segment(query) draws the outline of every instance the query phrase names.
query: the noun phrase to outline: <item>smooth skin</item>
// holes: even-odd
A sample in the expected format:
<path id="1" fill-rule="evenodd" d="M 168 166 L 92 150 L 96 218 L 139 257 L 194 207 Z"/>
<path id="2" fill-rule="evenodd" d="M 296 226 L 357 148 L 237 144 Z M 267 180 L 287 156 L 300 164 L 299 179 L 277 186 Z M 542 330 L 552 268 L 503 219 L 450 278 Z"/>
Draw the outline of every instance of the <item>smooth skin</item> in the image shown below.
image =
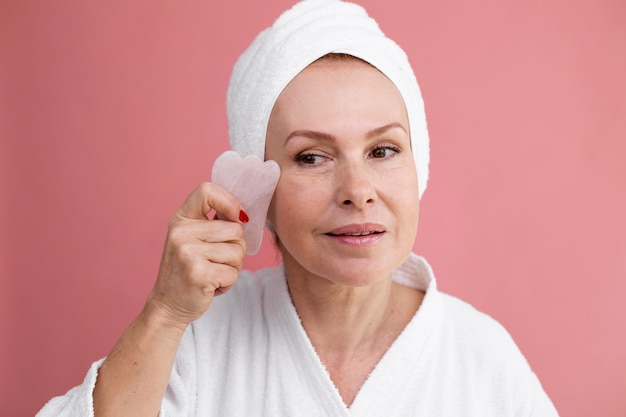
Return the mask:
<path id="1" fill-rule="evenodd" d="M 346 405 L 351 405 L 367 377 L 416 312 L 423 298 L 423 293 L 392 282 L 391 271 L 405 260 L 412 248 L 417 228 L 419 201 L 416 172 L 410 146 L 408 121 L 404 104 L 395 86 L 375 68 L 358 60 L 323 59 L 309 66 L 293 79 L 277 100 L 267 129 L 266 158 L 278 161 L 282 172 L 268 215 L 279 240 L 291 296 L 303 325 Z M 191 322 L 207 312 L 214 297 L 225 292 L 235 284 L 246 250 L 240 214 L 241 205 L 231 194 L 213 184 L 205 183 L 191 193 L 181 208 L 170 221 L 157 280 L 140 314 L 125 331 L 100 369 L 94 392 L 95 416 L 157 416 L 166 389 L 180 339 Z M 223 213 L 227 220 L 208 220 L 207 215 L 213 210 Z"/>

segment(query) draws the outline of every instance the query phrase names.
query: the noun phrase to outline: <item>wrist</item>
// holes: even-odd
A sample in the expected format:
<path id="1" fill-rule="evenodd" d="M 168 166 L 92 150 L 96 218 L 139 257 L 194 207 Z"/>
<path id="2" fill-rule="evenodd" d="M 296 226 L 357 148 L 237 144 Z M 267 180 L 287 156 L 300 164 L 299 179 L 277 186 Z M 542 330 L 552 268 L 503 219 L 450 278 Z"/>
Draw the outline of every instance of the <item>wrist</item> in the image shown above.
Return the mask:
<path id="1" fill-rule="evenodd" d="M 182 336 L 189 324 L 189 322 L 178 319 L 172 314 L 170 310 L 154 299 L 150 297 L 145 304 L 137 319 L 139 323 L 152 333 L 164 334 L 178 341 Z"/>

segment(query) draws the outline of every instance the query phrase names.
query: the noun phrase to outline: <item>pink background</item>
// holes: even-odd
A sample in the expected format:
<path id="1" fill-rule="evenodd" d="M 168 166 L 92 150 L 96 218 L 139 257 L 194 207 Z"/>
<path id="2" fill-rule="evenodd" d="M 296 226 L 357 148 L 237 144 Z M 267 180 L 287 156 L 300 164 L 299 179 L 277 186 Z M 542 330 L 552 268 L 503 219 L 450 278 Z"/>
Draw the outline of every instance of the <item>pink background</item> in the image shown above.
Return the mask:
<path id="1" fill-rule="evenodd" d="M 432 140 L 431 182 L 423 200 L 416 251 L 428 257 L 443 289 L 466 300 L 500 320 L 517 341 L 563 416 L 626 416 L 626 302 L 626 193 L 626 3 L 622 0 L 568 0 L 509 2 L 495 0 L 362 1 L 365 5 L 386 32 L 407 50 L 423 89 Z M 191 189 L 209 177 L 213 159 L 227 148 L 225 92 L 232 65 L 253 37 L 293 1 L 163 2 L 136 0 L 122 2 L 46 1 L 3 1 L 0 7 L 0 199 L 0 409 L 5 416 L 31 416 L 50 398 L 81 382 L 90 362 L 107 354 L 120 333 L 139 310 L 155 278 L 167 221 Z M 261 254 L 246 260 L 249 269 L 275 262 L 274 250 L 267 244 Z"/>

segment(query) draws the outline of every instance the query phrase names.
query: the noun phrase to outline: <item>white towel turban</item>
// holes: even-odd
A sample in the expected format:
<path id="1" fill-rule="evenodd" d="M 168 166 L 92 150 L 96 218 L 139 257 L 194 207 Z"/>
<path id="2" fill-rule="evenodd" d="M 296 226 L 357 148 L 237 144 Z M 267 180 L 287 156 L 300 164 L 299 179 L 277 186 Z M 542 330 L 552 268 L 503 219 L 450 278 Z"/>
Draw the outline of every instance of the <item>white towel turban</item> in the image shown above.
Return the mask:
<path id="1" fill-rule="evenodd" d="M 265 141 L 269 118 L 275 102 L 282 91 L 295 76 L 311 63 L 328 53 L 342 53 L 351 55 L 370 63 L 388 77 L 398 89 L 405 103 L 408 115 L 412 150 L 416 165 L 420 199 L 426 187 L 428 178 L 429 142 L 423 101 L 415 76 L 405 53 L 395 42 L 385 36 L 376 23 L 361 6 L 337 0 L 304 0 L 282 14 L 271 27 L 261 32 L 239 59 L 234 68 L 227 94 L 227 108 L 230 142 L 233 149 L 241 155 L 254 154 L 264 159 Z"/>

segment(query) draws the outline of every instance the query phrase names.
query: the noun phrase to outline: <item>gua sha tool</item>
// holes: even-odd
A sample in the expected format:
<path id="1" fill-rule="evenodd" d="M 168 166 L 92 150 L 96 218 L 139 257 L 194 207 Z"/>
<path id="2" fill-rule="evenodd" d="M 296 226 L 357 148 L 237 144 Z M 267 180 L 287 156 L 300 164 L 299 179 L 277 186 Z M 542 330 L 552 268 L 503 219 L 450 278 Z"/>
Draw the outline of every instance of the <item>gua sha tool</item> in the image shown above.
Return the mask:
<path id="1" fill-rule="evenodd" d="M 254 255 L 259 251 L 263 235 L 263 231 L 270 202 L 280 176 L 280 168 L 276 162 L 269 160 L 265 162 L 255 155 L 248 155 L 242 158 L 236 151 L 229 150 L 220 155 L 215 161 L 212 170 L 212 182 L 228 191 L 236 197 L 250 218 L 248 223 L 243 224 L 244 236 L 247 243 L 246 255 Z M 217 217 L 223 219 L 219 212 Z"/>

